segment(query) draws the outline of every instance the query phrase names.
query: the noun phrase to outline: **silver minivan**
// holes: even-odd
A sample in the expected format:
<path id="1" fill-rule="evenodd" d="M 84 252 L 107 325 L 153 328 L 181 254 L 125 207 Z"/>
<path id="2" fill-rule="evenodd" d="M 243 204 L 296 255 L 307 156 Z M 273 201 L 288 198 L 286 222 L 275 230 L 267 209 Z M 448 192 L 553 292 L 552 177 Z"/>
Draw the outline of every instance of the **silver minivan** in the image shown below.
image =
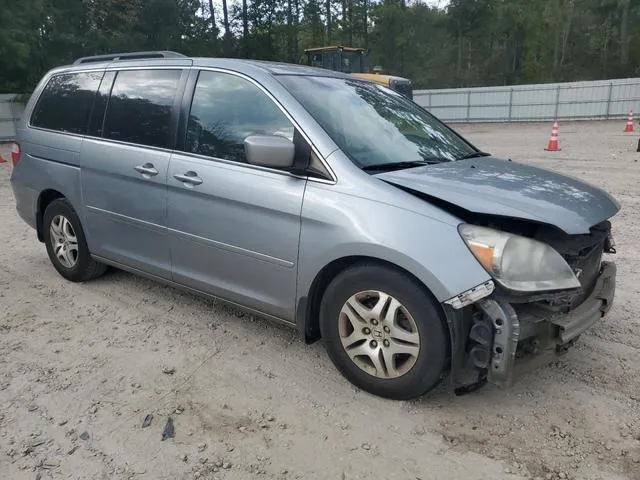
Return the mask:
<path id="1" fill-rule="evenodd" d="M 171 52 L 139 52 L 83 58 L 47 73 L 32 95 L 19 128 L 11 180 L 19 215 L 35 229 L 57 271 L 69 281 L 84 282 L 103 274 L 109 265 L 202 294 L 219 298 L 297 328 L 308 343 L 322 338 L 331 359 L 345 377 L 363 390 L 388 398 L 407 399 L 419 396 L 446 379 L 461 394 L 488 383 L 509 384 L 518 363 L 538 356 L 560 354 L 612 307 L 617 268 L 602 255 L 615 252 L 609 219 L 619 211 L 619 204 L 604 191 L 571 178 L 483 153 L 415 103 L 387 88 L 335 72 L 286 64 L 230 59 L 190 58 Z"/>

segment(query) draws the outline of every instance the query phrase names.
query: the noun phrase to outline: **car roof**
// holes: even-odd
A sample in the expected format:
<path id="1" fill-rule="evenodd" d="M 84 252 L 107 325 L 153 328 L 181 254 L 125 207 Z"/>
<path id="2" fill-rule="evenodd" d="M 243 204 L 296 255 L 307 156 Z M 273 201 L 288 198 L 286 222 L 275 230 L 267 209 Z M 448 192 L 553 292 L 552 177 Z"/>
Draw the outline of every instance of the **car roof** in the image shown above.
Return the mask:
<path id="1" fill-rule="evenodd" d="M 55 68 L 51 72 L 94 70 L 134 67 L 155 67 L 170 66 L 222 68 L 247 74 L 258 73 L 270 75 L 296 75 L 329 77 L 354 79 L 351 75 L 321 68 L 272 61 L 229 58 L 203 57 L 188 57 L 177 55 L 164 58 L 159 58 L 107 59 L 103 60 L 104 56 L 86 57 L 77 60 L 76 63 Z M 78 63 L 86 59 L 90 61 Z"/>
<path id="2" fill-rule="evenodd" d="M 310 66 L 293 64 L 288 63 L 259 60 L 233 59 L 222 59 L 200 58 L 194 60 L 194 66 L 215 66 L 208 63 L 217 63 L 222 60 L 227 60 L 233 63 L 254 66 L 274 75 L 304 75 L 340 77 L 348 77 L 348 75 L 342 73 Z"/>

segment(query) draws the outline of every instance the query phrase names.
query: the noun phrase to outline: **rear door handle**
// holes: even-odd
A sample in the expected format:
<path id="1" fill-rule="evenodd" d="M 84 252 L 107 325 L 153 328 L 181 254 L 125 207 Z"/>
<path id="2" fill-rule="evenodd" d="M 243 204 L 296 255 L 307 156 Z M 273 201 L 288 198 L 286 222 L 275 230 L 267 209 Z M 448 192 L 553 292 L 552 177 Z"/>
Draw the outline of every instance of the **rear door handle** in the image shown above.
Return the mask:
<path id="1" fill-rule="evenodd" d="M 140 173 L 144 176 L 150 177 L 154 176 L 158 174 L 158 170 L 155 168 L 153 164 L 149 163 L 145 163 L 145 164 L 133 167 L 135 168 L 133 169 Z"/>
<path id="2" fill-rule="evenodd" d="M 203 183 L 203 180 L 198 176 L 196 172 L 192 171 L 188 171 L 183 174 L 175 174 L 174 177 L 177 180 L 183 183 L 191 185 L 199 185 Z"/>

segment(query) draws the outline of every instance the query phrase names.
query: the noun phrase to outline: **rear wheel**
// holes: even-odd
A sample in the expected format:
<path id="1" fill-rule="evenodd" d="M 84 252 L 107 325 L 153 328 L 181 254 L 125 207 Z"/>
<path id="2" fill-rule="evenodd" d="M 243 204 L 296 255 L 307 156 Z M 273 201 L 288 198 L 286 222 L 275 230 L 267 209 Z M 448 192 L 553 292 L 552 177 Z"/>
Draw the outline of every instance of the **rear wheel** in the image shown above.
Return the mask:
<path id="1" fill-rule="evenodd" d="M 43 218 L 43 226 L 44 240 L 50 260 L 58 272 L 66 279 L 75 282 L 87 281 L 103 274 L 106 270 L 106 266 L 92 259 L 90 255 L 80 221 L 75 211 L 66 199 L 56 199 L 47 206 Z"/>
<path id="2" fill-rule="evenodd" d="M 422 395 L 436 386 L 440 381 L 445 370 L 448 348 L 448 339 L 439 306 L 423 286 L 408 276 L 394 269 L 374 264 L 362 264 L 350 268 L 338 275 L 327 288 L 322 300 L 320 312 L 320 326 L 329 356 L 344 376 L 357 386 L 373 394 L 394 399 L 409 399 Z"/>

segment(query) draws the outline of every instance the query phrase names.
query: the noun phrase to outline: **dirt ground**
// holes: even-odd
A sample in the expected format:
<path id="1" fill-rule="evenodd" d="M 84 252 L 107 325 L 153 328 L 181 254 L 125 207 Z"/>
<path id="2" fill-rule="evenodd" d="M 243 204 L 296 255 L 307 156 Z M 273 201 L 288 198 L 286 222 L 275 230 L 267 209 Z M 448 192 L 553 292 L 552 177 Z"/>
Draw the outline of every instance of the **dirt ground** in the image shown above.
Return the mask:
<path id="1" fill-rule="evenodd" d="M 9 164 L 0 164 L 0 477 L 4 479 L 237 479 L 254 478 L 277 479 L 640 479 L 640 276 L 640 153 L 634 152 L 639 134 L 623 134 L 624 121 L 560 124 L 560 152 L 544 152 L 550 129 L 548 124 L 510 125 L 465 125 L 456 127 L 478 146 L 493 153 L 572 174 L 609 190 L 623 205 L 614 222 L 619 274 L 616 303 L 609 316 L 581 338 L 579 345 L 553 364 L 523 375 L 509 390 L 490 387 L 460 398 L 444 388 L 415 402 L 386 401 L 356 390 L 335 371 L 319 343 L 306 347 L 293 330 L 119 271 L 87 284 L 69 284 L 55 272 L 34 232 L 18 218 L 9 184 Z M 175 438 L 160 440 L 169 415 L 174 422 Z M 153 414 L 150 426 L 142 428 L 144 417 Z"/>

